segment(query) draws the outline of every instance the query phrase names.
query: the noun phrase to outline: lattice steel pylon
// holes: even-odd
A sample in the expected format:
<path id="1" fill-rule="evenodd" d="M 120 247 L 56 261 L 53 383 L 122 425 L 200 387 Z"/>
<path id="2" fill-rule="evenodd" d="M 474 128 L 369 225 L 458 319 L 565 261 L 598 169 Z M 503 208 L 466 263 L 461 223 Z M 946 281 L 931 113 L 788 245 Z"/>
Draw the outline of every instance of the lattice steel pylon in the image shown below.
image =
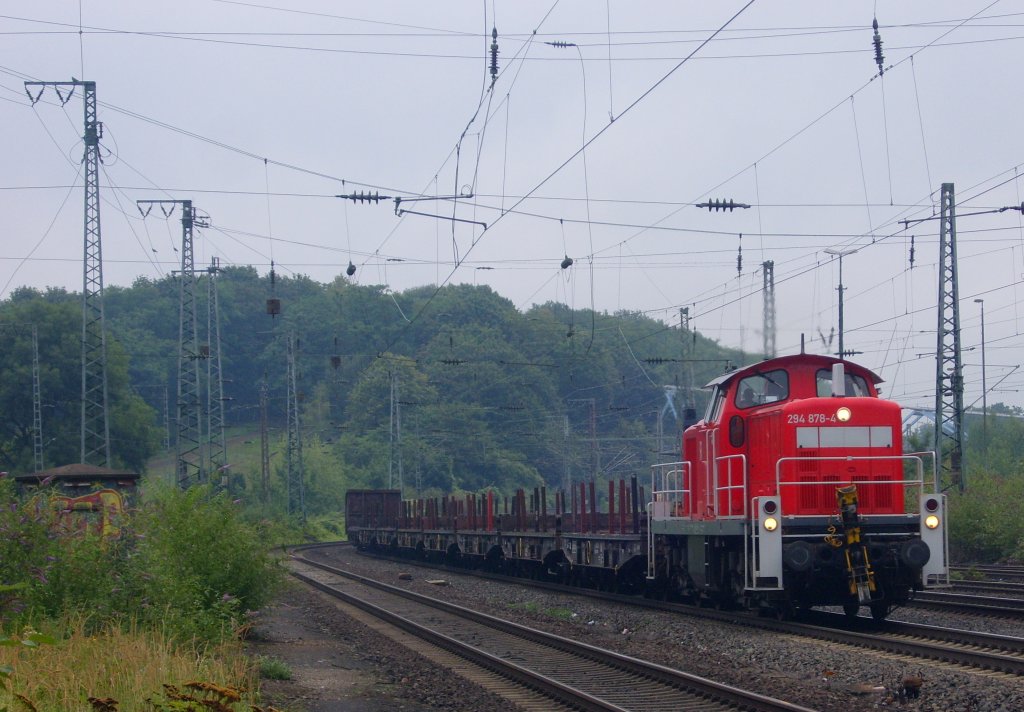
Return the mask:
<path id="1" fill-rule="evenodd" d="M 154 205 L 160 205 L 165 216 L 169 218 L 176 206 L 181 206 L 182 238 L 179 290 L 179 343 L 177 369 L 177 403 L 176 480 L 182 490 L 207 480 L 202 453 L 202 427 L 199 360 L 204 357 L 197 342 L 197 326 L 193 240 L 194 226 L 205 227 L 208 223 L 197 218 L 191 200 L 138 200 L 137 204 L 145 217 Z"/>
<path id="2" fill-rule="evenodd" d="M 287 383 L 288 388 L 287 399 L 288 440 L 287 445 L 287 493 L 289 514 L 298 514 L 304 523 L 306 518 L 306 511 L 304 497 L 304 480 L 300 415 L 299 408 L 299 396 L 297 388 L 297 373 L 296 340 L 293 334 L 288 337 L 287 362 L 288 366 Z"/>
<path id="3" fill-rule="evenodd" d="M 764 355 L 766 359 L 774 358 L 777 353 L 776 338 L 777 334 L 774 271 L 774 261 L 766 261 L 762 263 L 763 273 L 763 345 Z"/>
<path id="4" fill-rule="evenodd" d="M 225 484 L 227 476 L 227 453 L 226 448 L 224 406 L 225 400 L 223 384 L 218 293 L 217 287 L 218 275 L 220 271 L 219 258 L 214 257 L 211 265 L 208 269 L 208 319 L 207 330 L 209 342 L 209 352 L 207 360 L 207 407 L 209 454 L 209 464 L 211 476 L 219 475 L 219 485 Z"/>
<path id="5" fill-rule="evenodd" d="M 96 84 L 92 81 L 73 80 L 69 82 L 25 82 L 26 91 L 33 105 L 39 100 L 46 87 L 52 87 L 63 105 L 70 101 L 76 87 L 83 89 L 84 123 L 84 249 L 82 301 L 83 321 L 82 326 L 81 453 L 80 457 L 83 464 L 107 466 L 110 461 L 109 421 L 107 415 L 108 396 L 106 366 L 106 352 L 100 219 L 100 204 L 98 170 L 99 160 L 99 140 L 102 136 L 102 125 L 97 118 Z M 34 96 L 29 87 L 39 87 L 39 92 Z"/>
<path id="6" fill-rule="evenodd" d="M 936 398 L 934 443 L 936 455 L 937 475 L 941 486 L 943 473 L 948 473 L 949 486 L 956 485 L 962 492 L 965 486 L 963 467 L 963 378 L 962 373 L 956 243 L 956 224 L 954 187 L 953 183 L 943 183 L 941 189 L 941 202 L 939 252 L 940 274 L 939 278 L 936 365 Z M 943 455 L 944 440 L 950 440 L 948 468 Z"/>

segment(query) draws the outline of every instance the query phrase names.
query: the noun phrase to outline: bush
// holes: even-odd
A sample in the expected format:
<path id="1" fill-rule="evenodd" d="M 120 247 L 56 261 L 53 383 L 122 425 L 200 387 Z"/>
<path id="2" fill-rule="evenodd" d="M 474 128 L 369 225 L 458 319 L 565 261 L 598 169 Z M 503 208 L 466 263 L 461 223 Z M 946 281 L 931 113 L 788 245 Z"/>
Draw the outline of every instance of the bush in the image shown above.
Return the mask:
<path id="1" fill-rule="evenodd" d="M 87 614 L 88 626 L 102 627 L 130 615 L 178 640 L 217 641 L 233 633 L 242 623 L 245 612 L 265 605 L 283 576 L 271 555 L 266 534 L 260 526 L 245 523 L 228 497 L 214 494 L 207 488 L 194 488 L 186 492 L 171 487 L 156 488 L 123 528 L 121 538 L 114 541 L 83 532 L 62 533 L 43 494 L 25 506 L 16 501 L 8 483 L 0 484 L 0 583 L 0 627 L 78 612 Z"/>
<path id="2" fill-rule="evenodd" d="M 146 618 L 159 623 L 182 635 L 215 640 L 241 625 L 243 612 L 259 608 L 267 602 L 282 579 L 281 570 L 271 555 L 262 531 L 257 527 L 244 523 L 231 500 L 224 494 L 213 495 L 207 487 L 196 487 L 186 491 L 165 487 L 149 500 L 136 516 L 137 536 L 133 558 L 134 578 Z"/>
<path id="3" fill-rule="evenodd" d="M 961 562 L 990 563 L 1013 557 L 1019 553 L 1024 535 L 1024 523 L 1020 516 L 1017 504 L 1024 495 L 1024 478 L 1017 474 L 1006 476 L 977 471 L 971 474 L 969 486 L 964 493 L 951 493 L 949 500 L 949 538 L 953 560 Z"/>

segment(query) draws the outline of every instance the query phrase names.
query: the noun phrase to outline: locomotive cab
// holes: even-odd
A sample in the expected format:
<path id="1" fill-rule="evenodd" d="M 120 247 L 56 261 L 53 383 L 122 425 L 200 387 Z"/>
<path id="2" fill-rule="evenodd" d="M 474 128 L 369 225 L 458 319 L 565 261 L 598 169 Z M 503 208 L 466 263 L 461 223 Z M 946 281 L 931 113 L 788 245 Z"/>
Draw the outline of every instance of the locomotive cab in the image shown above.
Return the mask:
<path id="1" fill-rule="evenodd" d="M 900 405 L 880 398 L 876 386 L 882 379 L 864 367 L 827 356 L 801 354 L 773 359 L 723 375 L 707 385 L 712 392 L 705 418 L 683 432 L 682 462 L 654 468 L 650 575 L 657 577 L 659 564 L 664 569 L 663 580 L 692 596 L 720 598 L 730 594 L 747 605 L 789 610 L 828 605 L 842 606 L 852 616 L 864 605 L 879 619 L 921 587 L 948 582 L 943 498 L 924 477 L 923 454 L 903 454 Z M 672 507 L 657 504 L 671 499 Z"/>

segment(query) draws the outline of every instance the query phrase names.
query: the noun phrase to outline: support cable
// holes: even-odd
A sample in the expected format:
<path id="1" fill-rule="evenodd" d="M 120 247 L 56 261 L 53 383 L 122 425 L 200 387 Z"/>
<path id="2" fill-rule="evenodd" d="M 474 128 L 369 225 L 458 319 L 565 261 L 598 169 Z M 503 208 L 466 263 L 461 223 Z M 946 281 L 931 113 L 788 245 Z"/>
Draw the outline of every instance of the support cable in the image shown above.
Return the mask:
<path id="1" fill-rule="evenodd" d="M 687 55 L 635 99 L 619 114 L 620 118 L 631 111 L 686 64 L 753 4 L 756 0 L 749 0 L 716 30 L 702 41 Z M 510 210 L 513 210 L 535 193 L 574 160 L 605 133 L 614 124 L 610 123 L 604 126 L 560 164 L 515 203 Z M 424 302 L 409 322 L 415 322 L 431 303 L 443 286 L 449 282 L 475 246 L 479 243 L 483 236 L 481 235 L 454 266 L 452 270 L 442 283 L 436 286 L 435 290 Z M 502 220 L 506 212 L 496 218 L 483 233 Z"/>

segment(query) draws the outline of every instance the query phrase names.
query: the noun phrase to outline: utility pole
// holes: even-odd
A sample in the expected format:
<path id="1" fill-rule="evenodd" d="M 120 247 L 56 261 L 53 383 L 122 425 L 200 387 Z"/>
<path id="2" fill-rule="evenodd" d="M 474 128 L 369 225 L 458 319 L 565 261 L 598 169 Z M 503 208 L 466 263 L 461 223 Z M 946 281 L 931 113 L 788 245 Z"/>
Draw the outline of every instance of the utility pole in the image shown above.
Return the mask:
<path id="1" fill-rule="evenodd" d="M 187 489 L 206 480 L 208 474 L 204 470 L 202 451 L 202 424 L 200 398 L 200 381 L 199 360 L 203 357 L 197 342 L 197 325 L 193 239 L 193 227 L 207 227 L 209 223 L 205 218 L 197 218 L 191 200 L 140 200 L 136 203 L 145 218 L 154 205 L 159 205 L 166 218 L 170 217 L 176 206 L 181 206 L 182 240 L 179 289 L 179 341 L 177 371 L 177 411 L 176 476 L 179 487 Z"/>
<path id="2" fill-rule="evenodd" d="M 63 105 L 70 101 L 76 87 L 82 87 L 84 108 L 83 159 L 85 185 L 84 196 L 84 251 L 82 305 L 83 319 L 82 328 L 81 463 L 105 467 L 110 463 L 110 442 L 107 409 L 108 397 L 106 365 L 105 321 L 103 303 L 103 285 L 98 168 L 99 162 L 99 140 L 102 136 L 102 124 L 97 117 L 96 83 L 92 81 L 73 80 L 69 82 L 24 82 L 26 91 L 33 105 L 38 102 L 47 87 L 52 87 Z M 38 93 L 33 95 L 30 87 L 38 87 Z"/>
<path id="3" fill-rule="evenodd" d="M 395 377 L 393 371 L 388 371 L 390 399 L 389 402 L 389 454 L 388 489 L 394 489 L 393 471 L 394 457 L 394 427 L 395 405 Z"/>
<path id="4" fill-rule="evenodd" d="M 596 402 L 594 398 L 583 398 L 579 399 L 567 399 L 567 405 L 589 405 L 589 419 L 591 462 L 591 477 L 596 478 L 600 466 L 597 448 L 596 429 Z"/>
<path id="5" fill-rule="evenodd" d="M 169 407 L 169 396 L 166 384 L 163 389 L 163 420 L 164 430 L 163 449 L 168 452 L 170 448 L 170 430 Z"/>
<path id="6" fill-rule="evenodd" d="M 401 423 L 401 404 L 398 380 L 396 376 L 394 387 L 395 421 L 395 430 L 397 454 L 398 466 L 398 489 L 402 496 L 404 496 L 404 476 L 402 446 Z"/>
<path id="7" fill-rule="evenodd" d="M 288 340 L 288 393 L 287 397 L 288 413 L 287 485 L 288 507 L 289 514 L 299 514 L 302 523 L 306 522 L 306 511 L 304 497 L 304 478 L 302 454 L 301 425 L 299 407 L 299 396 L 297 388 L 297 341 L 291 333 Z"/>
<path id="8" fill-rule="evenodd" d="M 682 425 L 683 429 L 696 422 L 696 403 L 693 395 L 694 389 L 693 359 L 695 351 L 696 334 L 691 330 L 689 307 L 681 307 L 680 312 L 680 324 L 682 373 L 683 405 Z"/>
<path id="9" fill-rule="evenodd" d="M 847 352 L 844 347 L 844 295 L 845 287 L 843 286 L 842 271 L 842 265 L 843 257 L 853 254 L 859 251 L 858 249 L 838 250 L 831 248 L 826 248 L 824 252 L 838 257 L 839 263 L 838 309 L 838 332 L 839 336 L 838 345 L 838 355 L 840 359 L 844 359 L 848 355 L 852 355 L 856 352 Z"/>
<path id="10" fill-rule="evenodd" d="M 983 429 L 983 433 L 986 437 L 986 446 L 987 444 L 987 402 L 986 349 L 985 324 L 984 299 L 976 298 L 974 302 L 980 304 L 981 334 L 982 379 L 982 383 Z"/>
<path id="11" fill-rule="evenodd" d="M 227 462 L 224 408 L 225 400 L 223 386 L 218 292 L 217 287 L 218 275 L 220 271 L 219 258 L 214 257 L 208 270 L 208 317 L 207 330 L 209 342 L 209 352 L 207 360 L 207 405 L 210 473 L 220 473 L 220 486 L 227 485 Z"/>
<path id="12" fill-rule="evenodd" d="M 956 246 L 956 221 L 954 187 L 953 183 L 943 183 L 941 188 L 940 239 L 939 262 L 940 266 L 936 360 L 936 395 L 934 443 L 936 455 L 937 477 L 941 486 L 940 472 L 944 469 L 943 442 L 946 436 L 944 425 L 949 422 L 950 458 L 948 470 L 950 483 L 963 492 L 965 486 L 963 468 L 963 390 Z"/>
<path id="13" fill-rule="evenodd" d="M 777 355 L 776 346 L 777 333 L 776 318 L 775 284 L 774 279 L 774 261 L 766 261 L 762 263 L 763 275 L 763 325 L 764 343 L 763 347 L 765 359 L 773 358 Z"/>
<path id="14" fill-rule="evenodd" d="M 261 490 L 262 500 L 265 507 L 269 504 L 270 482 L 269 442 L 268 421 L 268 394 L 269 390 L 266 372 L 260 383 L 259 388 L 260 432 L 261 454 Z"/>
<path id="15" fill-rule="evenodd" d="M 563 429 L 563 452 L 564 472 L 563 491 L 567 493 L 571 491 L 572 484 L 569 446 L 571 433 L 569 417 L 567 413 L 562 417 L 564 418 Z"/>

